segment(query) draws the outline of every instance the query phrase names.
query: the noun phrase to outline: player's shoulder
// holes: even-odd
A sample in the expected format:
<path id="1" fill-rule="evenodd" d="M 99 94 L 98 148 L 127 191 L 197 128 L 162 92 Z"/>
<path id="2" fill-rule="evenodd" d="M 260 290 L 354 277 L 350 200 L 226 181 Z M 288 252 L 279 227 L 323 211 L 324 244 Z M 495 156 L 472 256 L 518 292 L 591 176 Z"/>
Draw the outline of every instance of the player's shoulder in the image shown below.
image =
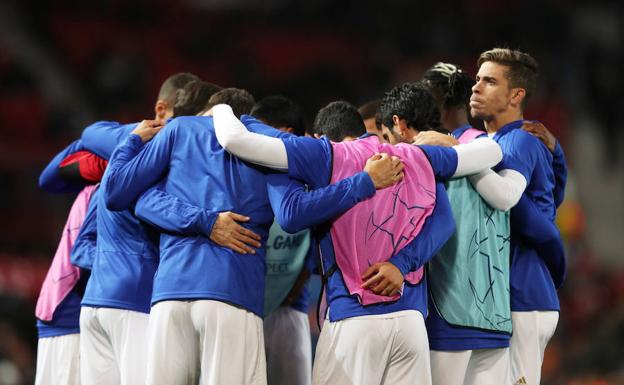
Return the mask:
<path id="1" fill-rule="evenodd" d="M 101 128 L 112 129 L 121 127 L 123 125 L 119 122 L 117 121 L 111 121 L 101 120 L 92 123 L 85 127 L 88 128 Z"/>
<path id="2" fill-rule="evenodd" d="M 541 143 L 539 139 L 521 128 L 517 128 L 510 131 L 507 135 L 509 139 L 517 143 L 529 145 L 534 146 Z"/>

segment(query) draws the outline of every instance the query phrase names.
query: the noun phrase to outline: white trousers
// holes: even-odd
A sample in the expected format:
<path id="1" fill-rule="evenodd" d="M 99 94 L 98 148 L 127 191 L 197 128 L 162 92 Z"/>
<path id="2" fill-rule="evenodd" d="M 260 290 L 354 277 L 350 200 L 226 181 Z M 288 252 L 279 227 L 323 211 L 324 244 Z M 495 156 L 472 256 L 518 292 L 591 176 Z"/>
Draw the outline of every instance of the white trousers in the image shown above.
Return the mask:
<path id="1" fill-rule="evenodd" d="M 268 385 L 311 385 L 312 351 L 308 315 L 288 306 L 281 306 L 264 319 L 264 336 L 266 355 Z"/>
<path id="2" fill-rule="evenodd" d="M 313 384 L 318 385 L 401 385 L 405 384 L 416 385 L 431 385 L 431 376 L 429 346 L 423 315 L 416 311 L 402 311 L 383 315 L 354 317 L 335 322 L 325 322 L 319 338 L 313 370 Z"/>
<path id="3" fill-rule="evenodd" d="M 108 308 L 98 308 L 82 306 L 80 316 L 80 332 L 81 377 L 82 385 L 129 385 L 144 384 L 146 368 L 148 314 L 129 310 Z"/>
<path id="4" fill-rule="evenodd" d="M 541 378 L 541 368 L 544 356 L 546 345 L 554 334 L 560 314 L 556 311 L 528 311 L 526 312 L 512 312 L 512 319 L 513 333 L 510 343 L 510 352 L 511 364 L 512 384 L 531 385 L 539 385 Z"/>
<path id="5" fill-rule="evenodd" d="M 192 385 L 196 384 L 259 385 L 266 385 L 266 364 L 265 360 L 262 319 L 251 312 L 220 301 L 205 300 L 195 301 L 162 301 L 153 306 L 150 315 L 147 380 L 147 385 Z"/>
<path id="6" fill-rule="evenodd" d="M 498 349 L 485 349 L 454 351 L 431 351 L 431 361 L 432 379 L 433 385 L 510 385 L 509 360 L 509 348 L 500 348 Z"/>
<path id="7" fill-rule="evenodd" d="M 49 384 L 68 385 L 80 385 L 80 334 L 75 333 L 62 336 L 39 338 L 38 343 L 36 373 L 35 385 L 45 385 Z"/>

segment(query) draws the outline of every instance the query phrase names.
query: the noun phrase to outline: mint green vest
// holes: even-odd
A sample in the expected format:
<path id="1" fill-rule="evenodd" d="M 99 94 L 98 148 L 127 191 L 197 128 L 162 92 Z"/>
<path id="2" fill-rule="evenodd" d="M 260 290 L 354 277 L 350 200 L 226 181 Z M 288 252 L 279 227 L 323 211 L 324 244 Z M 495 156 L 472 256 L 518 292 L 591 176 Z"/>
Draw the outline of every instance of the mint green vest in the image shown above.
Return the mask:
<path id="1" fill-rule="evenodd" d="M 509 213 L 493 209 L 480 197 L 467 178 L 451 180 L 446 187 L 456 224 L 456 232 L 441 250 L 439 254 L 429 262 L 428 269 L 430 289 L 433 304 L 443 319 L 452 325 L 511 333 L 512 329 L 511 319 L 509 283 L 510 228 Z"/>
<path id="2" fill-rule="evenodd" d="M 280 306 L 292 288 L 303 268 L 310 247 L 311 235 L 308 229 L 292 234 L 285 232 L 275 220 L 270 229 L 267 244 L 266 263 L 265 290 L 264 313 L 265 317 Z"/>

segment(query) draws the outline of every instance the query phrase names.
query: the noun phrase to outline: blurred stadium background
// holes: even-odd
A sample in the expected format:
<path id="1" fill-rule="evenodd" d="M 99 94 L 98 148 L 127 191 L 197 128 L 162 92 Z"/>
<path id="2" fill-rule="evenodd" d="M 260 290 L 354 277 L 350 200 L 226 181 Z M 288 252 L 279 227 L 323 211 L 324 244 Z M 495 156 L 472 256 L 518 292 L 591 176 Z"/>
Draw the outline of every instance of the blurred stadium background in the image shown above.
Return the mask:
<path id="1" fill-rule="evenodd" d="M 96 120 L 136 121 L 154 116 L 152 108 L 160 82 L 175 71 L 190 71 L 210 82 L 247 89 L 257 98 L 281 92 L 303 105 L 310 123 L 318 109 L 333 100 L 344 99 L 358 105 L 381 96 L 394 85 L 419 79 L 426 68 L 440 60 L 458 63 L 470 74 L 476 73 L 475 60 L 481 51 L 497 46 L 518 48 L 534 55 L 541 64 L 540 84 L 526 117 L 542 121 L 561 141 L 568 159 L 570 171 L 566 200 L 558 213 L 558 224 L 565 238 L 569 263 L 568 281 L 560 292 L 562 311 L 558 329 L 546 352 L 543 385 L 624 384 L 624 136 L 621 132 L 624 127 L 624 4 L 616 1 L 489 1 L 485 0 L 443 1 L 385 1 L 199 0 L 69 1 L 1 0 L 0 11 L 0 385 L 32 384 L 36 357 L 35 300 L 58 241 L 73 197 L 45 193 L 37 189 L 37 177 L 51 156 L 77 137 L 84 126 Z"/>

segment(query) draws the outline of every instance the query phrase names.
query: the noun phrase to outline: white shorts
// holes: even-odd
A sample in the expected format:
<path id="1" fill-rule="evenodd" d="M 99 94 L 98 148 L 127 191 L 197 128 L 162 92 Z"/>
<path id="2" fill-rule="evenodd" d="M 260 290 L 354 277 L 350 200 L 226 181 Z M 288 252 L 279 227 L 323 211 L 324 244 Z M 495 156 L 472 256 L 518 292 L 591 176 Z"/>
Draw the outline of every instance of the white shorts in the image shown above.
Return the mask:
<path id="1" fill-rule="evenodd" d="M 509 361 L 509 348 L 501 348 L 497 349 L 481 349 L 457 351 L 443 351 L 431 350 L 431 361 L 432 379 L 433 385 L 506 385 L 510 384 Z"/>
<path id="2" fill-rule="evenodd" d="M 81 335 L 80 339 L 81 369 L 81 380 L 83 385 L 111 385 L 115 384 L 128 385 L 145 384 L 148 314 L 129 310 L 108 308 L 98 308 L 82 306 L 80 316 Z"/>
<path id="3" fill-rule="evenodd" d="M 510 352 L 512 384 L 531 385 L 539 385 L 541 378 L 541 368 L 547 344 L 555 332 L 559 317 L 558 311 L 528 311 L 526 312 L 512 312 L 512 319 L 513 333 L 510 343 Z"/>
<path id="4" fill-rule="evenodd" d="M 153 306 L 150 314 L 147 381 L 148 385 L 224 384 L 233 385 L 266 385 L 266 367 L 264 347 L 262 319 L 251 312 L 220 301 L 208 300 L 194 301 L 162 301 Z"/>
<path id="5" fill-rule="evenodd" d="M 38 341 L 36 374 L 35 385 L 45 385 L 49 384 L 68 385 L 80 385 L 80 334 L 74 333 L 60 336 L 40 338 Z"/>
<path id="6" fill-rule="evenodd" d="M 288 306 L 281 306 L 264 319 L 264 336 L 266 352 L 267 370 L 268 385 L 311 385 L 312 351 L 308 315 Z"/>
<path id="7" fill-rule="evenodd" d="M 399 385 L 408 384 L 431 385 L 431 376 L 429 346 L 423 316 L 419 311 L 411 310 L 372 316 L 354 317 L 335 322 L 325 322 L 319 338 L 313 370 L 313 385 L 336 385 L 347 384 L 370 385 Z"/>

